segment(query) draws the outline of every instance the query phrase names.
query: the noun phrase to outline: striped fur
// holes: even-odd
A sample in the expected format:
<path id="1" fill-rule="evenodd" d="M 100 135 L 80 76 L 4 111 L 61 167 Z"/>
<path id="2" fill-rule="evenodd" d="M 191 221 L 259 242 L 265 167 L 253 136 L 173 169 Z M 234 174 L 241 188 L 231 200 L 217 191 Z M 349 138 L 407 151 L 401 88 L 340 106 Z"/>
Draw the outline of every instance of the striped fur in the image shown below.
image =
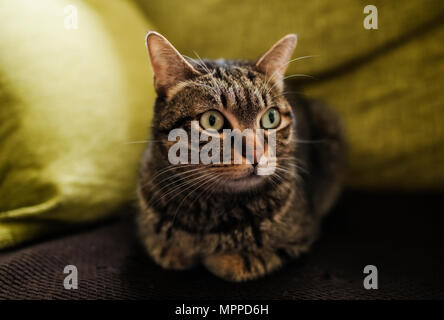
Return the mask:
<path id="1" fill-rule="evenodd" d="M 258 70 L 253 63 L 242 61 L 216 61 L 187 59 L 188 63 L 200 74 L 176 84 L 167 90 L 160 92 L 155 104 L 155 114 L 152 126 L 152 140 L 149 144 L 142 160 L 138 190 L 140 209 L 138 220 L 139 234 L 148 253 L 159 265 L 169 269 L 186 269 L 202 262 L 213 274 L 232 281 L 244 281 L 260 277 L 281 267 L 286 261 L 307 251 L 317 235 L 321 218 L 330 208 L 340 191 L 344 165 L 344 143 L 339 122 L 335 114 L 321 103 L 310 101 L 298 96 L 291 99 L 282 94 L 282 80 L 269 77 Z M 167 158 L 168 150 L 172 143 L 167 140 L 169 131 L 177 127 L 190 131 L 190 122 L 207 110 L 216 109 L 229 115 L 233 123 L 241 129 L 257 127 L 258 116 L 270 107 L 279 108 L 285 125 L 277 130 L 277 146 L 278 170 L 272 176 L 265 176 L 259 187 L 237 192 L 226 188 L 224 184 L 240 170 L 242 165 L 170 165 Z"/>

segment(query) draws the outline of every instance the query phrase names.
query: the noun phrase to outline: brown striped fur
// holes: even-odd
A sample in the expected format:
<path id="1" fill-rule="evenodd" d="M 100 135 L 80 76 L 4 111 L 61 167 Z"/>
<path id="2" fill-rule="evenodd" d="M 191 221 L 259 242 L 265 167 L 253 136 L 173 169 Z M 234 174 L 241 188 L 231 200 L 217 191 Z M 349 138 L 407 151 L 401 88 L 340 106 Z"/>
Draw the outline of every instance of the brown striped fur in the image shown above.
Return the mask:
<path id="1" fill-rule="evenodd" d="M 162 267 L 170 269 L 187 269 L 201 262 L 216 276 L 233 281 L 245 281 L 263 276 L 282 266 L 286 261 L 308 251 L 318 232 L 321 217 L 328 211 L 339 194 L 344 170 L 344 141 L 337 116 L 322 103 L 297 96 L 290 98 L 283 95 L 283 74 L 295 44 L 295 38 L 287 36 L 256 62 L 216 60 L 217 61 L 185 59 L 159 34 L 151 32 L 148 36 L 148 47 L 155 76 L 155 84 L 158 95 L 156 101 L 150 141 L 142 160 L 138 190 L 140 208 L 138 228 L 141 239 L 149 255 Z M 257 128 L 258 118 L 269 107 L 277 107 L 282 115 L 282 124 L 277 131 L 277 146 L 278 170 L 272 176 L 264 176 L 259 186 L 244 190 L 231 189 L 229 182 L 245 170 L 245 165 L 170 165 L 167 157 L 169 145 L 168 134 L 171 129 L 182 128 L 189 131 L 191 120 L 198 120 L 202 113 L 211 109 L 219 110 L 225 115 L 229 124 L 240 129 Z"/>

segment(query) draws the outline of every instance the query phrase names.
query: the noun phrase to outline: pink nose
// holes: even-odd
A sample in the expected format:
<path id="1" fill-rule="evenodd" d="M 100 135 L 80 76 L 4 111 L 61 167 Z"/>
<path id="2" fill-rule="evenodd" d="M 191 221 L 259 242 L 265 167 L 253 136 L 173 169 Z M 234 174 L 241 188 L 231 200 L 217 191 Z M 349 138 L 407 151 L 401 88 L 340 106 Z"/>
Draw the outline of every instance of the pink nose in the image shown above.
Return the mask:
<path id="1" fill-rule="evenodd" d="M 263 155 L 264 153 L 264 142 L 253 132 L 248 134 L 248 135 L 243 137 L 243 141 L 242 156 L 246 159 L 250 152 L 252 152 L 252 157 L 254 165 L 255 164 L 257 164 Z"/>

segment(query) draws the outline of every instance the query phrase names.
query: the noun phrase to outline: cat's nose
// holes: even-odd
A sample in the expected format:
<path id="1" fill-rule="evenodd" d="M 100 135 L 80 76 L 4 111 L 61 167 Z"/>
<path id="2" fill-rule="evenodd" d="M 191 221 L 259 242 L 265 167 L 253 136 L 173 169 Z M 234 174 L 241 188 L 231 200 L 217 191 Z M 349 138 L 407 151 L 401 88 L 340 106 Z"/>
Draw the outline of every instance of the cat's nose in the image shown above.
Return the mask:
<path id="1" fill-rule="evenodd" d="M 254 133 L 250 133 L 250 134 L 243 136 L 242 151 L 242 157 L 246 159 L 251 159 L 254 165 L 257 165 L 264 153 L 264 146 L 263 139 L 261 139 Z"/>

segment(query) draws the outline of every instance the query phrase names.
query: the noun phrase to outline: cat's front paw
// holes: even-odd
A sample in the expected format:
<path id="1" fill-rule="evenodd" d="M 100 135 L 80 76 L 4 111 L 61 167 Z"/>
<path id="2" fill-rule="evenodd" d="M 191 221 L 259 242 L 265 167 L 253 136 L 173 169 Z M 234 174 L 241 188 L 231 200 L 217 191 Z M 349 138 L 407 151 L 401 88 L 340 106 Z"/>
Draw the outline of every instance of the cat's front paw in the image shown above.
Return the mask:
<path id="1" fill-rule="evenodd" d="M 273 253 L 263 253 L 259 254 L 243 253 L 227 253 L 225 254 L 211 255 L 204 258 L 203 263 L 208 270 L 217 276 L 226 280 L 235 282 L 239 282 L 251 280 L 261 277 L 279 268 L 283 263 L 279 257 Z"/>
<path id="2" fill-rule="evenodd" d="M 154 250 L 150 252 L 150 254 L 154 261 L 165 269 L 178 270 L 185 270 L 191 268 L 197 264 L 198 260 L 196 257 L 187 255 L 181 251 L 176 249 L 168 248 L 163 248 L 160 250 Z"/>

